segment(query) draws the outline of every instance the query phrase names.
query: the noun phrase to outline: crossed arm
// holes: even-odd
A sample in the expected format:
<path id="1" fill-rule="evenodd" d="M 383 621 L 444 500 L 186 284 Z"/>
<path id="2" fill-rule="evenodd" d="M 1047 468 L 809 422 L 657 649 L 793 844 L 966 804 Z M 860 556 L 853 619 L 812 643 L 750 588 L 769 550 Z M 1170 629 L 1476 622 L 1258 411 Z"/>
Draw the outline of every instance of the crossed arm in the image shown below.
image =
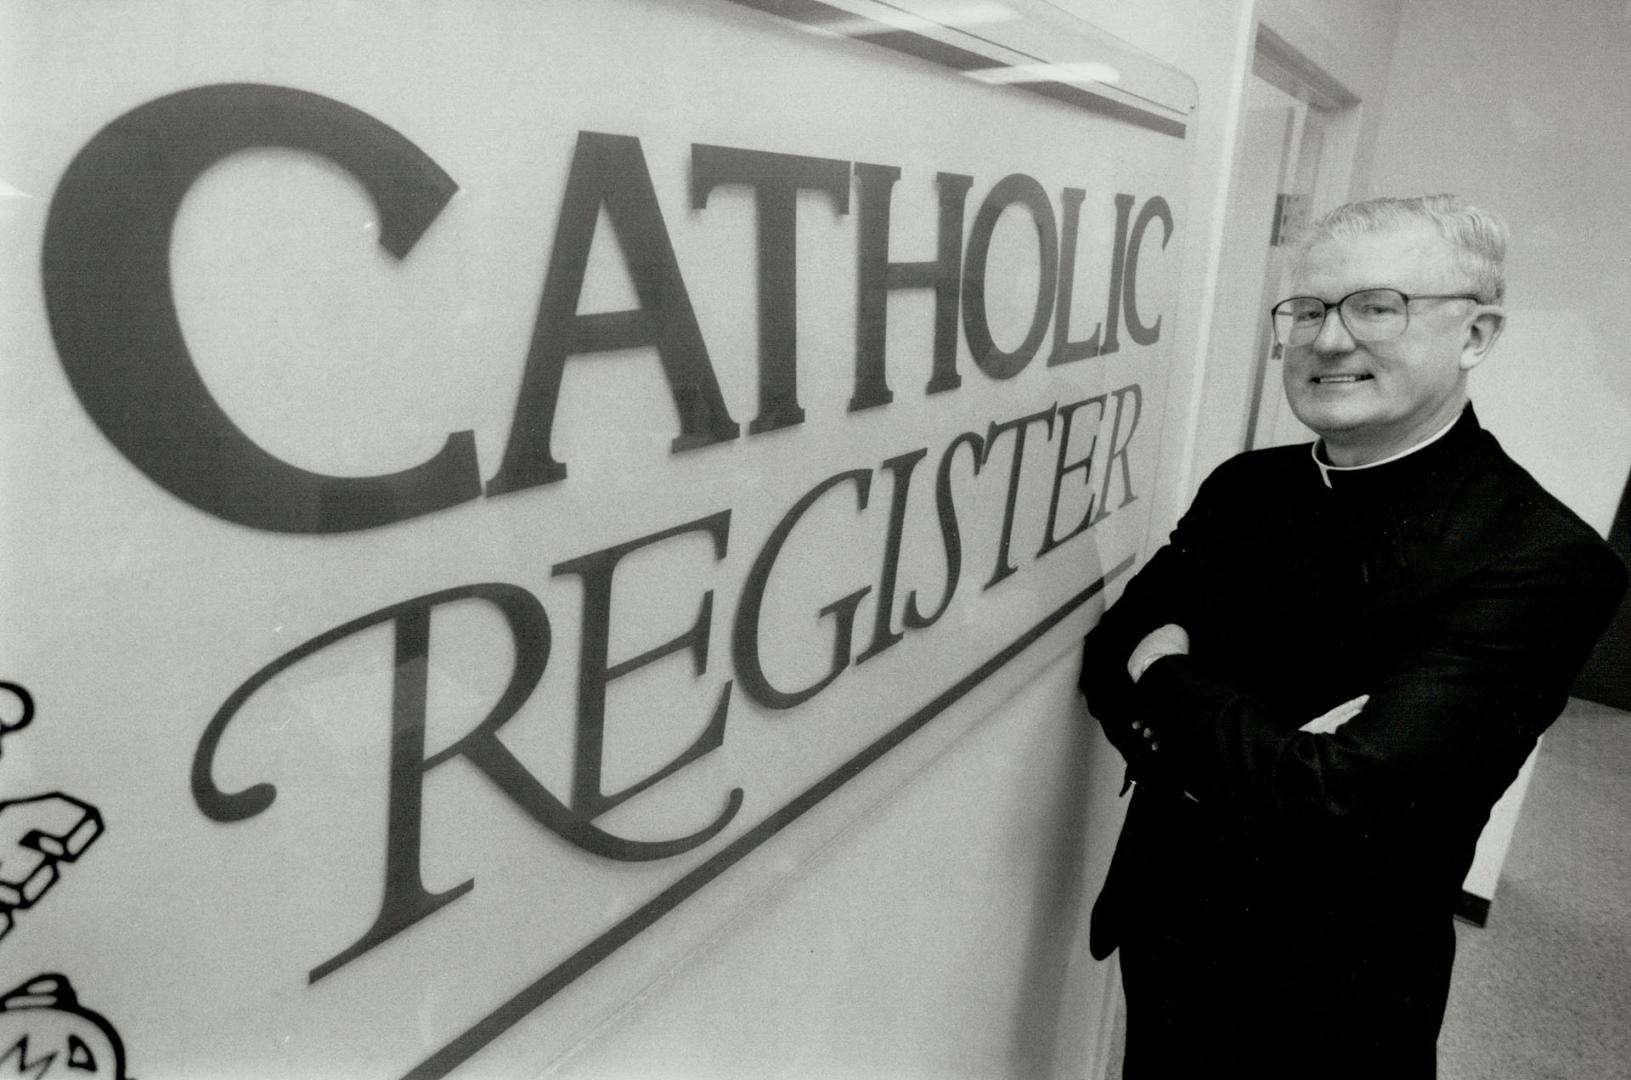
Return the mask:
<path id="1" fill-rule="evenodd" d="M 1183 525 L 1170 545 L 1156 554 L 1085 642 L 1082 682 L 1090 708 L 1126 760 L 1133 779 L 1247 815 L 1327 819 L 1365 825 L 1420 817 L 1444 806 L 1493 803 L 1565 701 L 1569 686 L 1624 591 L 1624 573 L 1597 547 L 1565 541 L 1507 553 L 1454 584 L 1409 645 L 1377 669 L 1362 709 L 1339 724 L 1286 715 L 1189 651 L 1184 624 L 1202 598 L 1191 597 Z"/>

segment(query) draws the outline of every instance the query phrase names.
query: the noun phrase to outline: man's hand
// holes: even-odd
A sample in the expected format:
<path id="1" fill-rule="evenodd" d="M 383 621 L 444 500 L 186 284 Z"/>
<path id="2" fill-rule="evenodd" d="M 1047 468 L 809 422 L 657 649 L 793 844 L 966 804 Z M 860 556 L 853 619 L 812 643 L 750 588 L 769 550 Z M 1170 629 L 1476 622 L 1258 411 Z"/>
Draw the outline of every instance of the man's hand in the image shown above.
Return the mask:
<path id="1" fill-rule="evenodd" d="M 1134 649 L 1128 661 L 1127 668 L 1129 676 L 1135 684 L 1149 665 L 1161 657 L 1171 655 L 1188 655 L 1190 648 L 1189 637 L 1184 627 L 1170 623 L 1161 626 L 1147 634 Z"/>

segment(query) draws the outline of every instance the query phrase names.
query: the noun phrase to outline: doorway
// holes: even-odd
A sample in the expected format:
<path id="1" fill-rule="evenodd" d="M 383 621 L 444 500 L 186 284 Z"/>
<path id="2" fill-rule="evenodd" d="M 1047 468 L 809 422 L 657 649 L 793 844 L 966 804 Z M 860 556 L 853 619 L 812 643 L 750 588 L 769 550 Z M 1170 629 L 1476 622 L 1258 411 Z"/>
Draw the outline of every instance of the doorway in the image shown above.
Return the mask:
<path id="1" fill-rule="evenodd" d="M 1197 432 L 1193 477 L 1205 477 L 1218 463 L 1243 450 L 1304 441 L 1313 438 L 1283 404 L 1280 361 L 1274 346 L 1269 308 L 1287 294 L 1291 245 L 1306 222 L 1347 199 L 1356 139 L 1358 99 L 1310 65 L 1271 31 L 1260 26 L 1241 114 L 1241 127 L 1230 185 L 1210 352 L 1203 382 L 1204 407 Z"/>

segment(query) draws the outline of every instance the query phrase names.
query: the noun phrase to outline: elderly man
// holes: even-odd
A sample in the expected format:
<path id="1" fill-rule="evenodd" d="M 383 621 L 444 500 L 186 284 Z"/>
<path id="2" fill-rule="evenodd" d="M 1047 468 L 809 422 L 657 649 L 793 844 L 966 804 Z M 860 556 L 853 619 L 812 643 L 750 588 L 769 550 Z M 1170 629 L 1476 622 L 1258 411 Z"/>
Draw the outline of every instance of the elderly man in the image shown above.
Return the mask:
<path id="1" fill-rule="evenodd" d="M 1272 311 L 1291 410 L 1321 437 L 1316 443 L 1240 454 L 1214 471 L 1173 533 L 1086 639 L 1081 683 L 1091 710 L 1126 760 L 1135 793 L 1092 924 L 1092 951 L 1100 959 L 1119 947 L 1127 1006 L 1126 1077 L 1431 1078 L 1454 952 L 1452 913 L 1486 816 L 1552 719 L 1625 589 L 1626 570 L 1597 535 L 1514 463 L 1479 425 L 1468 399 L 1467 374 L 1488 356 L 1502 329 L 1504 225 L 1451 196 L 1352 203 L 1314 224 L 1298 250 L 1294 294 Z"/>

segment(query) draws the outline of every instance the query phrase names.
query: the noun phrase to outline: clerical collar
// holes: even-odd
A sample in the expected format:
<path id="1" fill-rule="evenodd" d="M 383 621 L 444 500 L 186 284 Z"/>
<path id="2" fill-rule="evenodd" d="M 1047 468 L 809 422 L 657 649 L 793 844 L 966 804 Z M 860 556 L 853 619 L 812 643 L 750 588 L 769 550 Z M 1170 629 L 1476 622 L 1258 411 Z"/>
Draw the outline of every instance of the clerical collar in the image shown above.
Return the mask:
<path id="1" fill-rule="evenodd" d="M 1393 463 L 1416 453 L 1436 442 L 1450 432 L 1462 418 L 1459 414 L 1427 438 L 1402 451 L 1374 462 L 1352 466 L 1338 466 L 1329 464 L 1322 459 L 1321 450 L 1323 446 L 1323 438 L 1310 444 L 1312 458 L 1319 469 L 1322 482 L 1327 489 L 1333 487 L 1331 473 L 1351 474 Z"/>

